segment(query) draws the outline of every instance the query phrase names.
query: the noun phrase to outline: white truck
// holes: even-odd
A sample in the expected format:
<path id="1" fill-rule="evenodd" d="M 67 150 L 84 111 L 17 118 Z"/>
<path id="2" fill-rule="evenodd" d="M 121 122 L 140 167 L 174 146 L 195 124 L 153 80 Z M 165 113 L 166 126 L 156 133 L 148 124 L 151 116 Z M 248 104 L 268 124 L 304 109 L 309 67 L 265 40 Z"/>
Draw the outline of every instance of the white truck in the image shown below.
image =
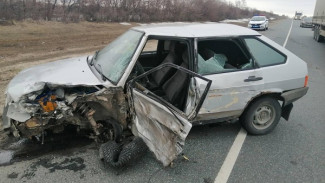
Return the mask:
<path id="1" fill-rule="evenodd" d="M 325 34 L 325 1 L 323 0 L 317 0 L 316 3 L 313 18 L 312 22 L 314 26 L 313 31 L 314 29 L 314 39 L 318 42 L 320 42 L 324 40 Z"/>
<path id="2" fill-rule="evenodd" d="M 295 14 L 294 20 L 301 20 L 302 14 L 304 13 L 296 11 Z"/>

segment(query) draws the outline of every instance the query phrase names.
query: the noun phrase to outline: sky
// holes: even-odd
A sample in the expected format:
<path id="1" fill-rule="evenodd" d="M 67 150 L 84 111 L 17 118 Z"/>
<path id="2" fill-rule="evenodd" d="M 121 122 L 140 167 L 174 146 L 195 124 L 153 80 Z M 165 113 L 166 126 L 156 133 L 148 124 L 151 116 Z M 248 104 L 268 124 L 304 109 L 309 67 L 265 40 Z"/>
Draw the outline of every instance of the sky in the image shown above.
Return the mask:
<path id="1" fill-rule="evenodd" d="M 255 8 L 261 10 L 268 11 L 272 11 L 277 14 L 281 15 L 284 14 L 288 16 L 293 17 L 295 13 L 295 11 L 302 11 L 304 15 L 308 16 L 312 16 L 315 8 L 316 0 L 246 0 L 247 7 L 251 8 Z M 234 3 L 238 0 L 226 0 Z"/>

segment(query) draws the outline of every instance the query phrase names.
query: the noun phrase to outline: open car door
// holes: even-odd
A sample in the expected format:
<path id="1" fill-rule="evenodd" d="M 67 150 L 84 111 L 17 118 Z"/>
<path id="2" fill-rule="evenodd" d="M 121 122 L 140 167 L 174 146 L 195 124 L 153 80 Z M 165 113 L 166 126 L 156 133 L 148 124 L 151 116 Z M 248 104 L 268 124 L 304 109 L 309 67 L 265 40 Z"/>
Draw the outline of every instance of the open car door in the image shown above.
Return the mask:
<path id="1" fill-rule="evenodd" d="M 182 147 L 188 134 L 191 129 L 192 125 L 190 121 L 191 119 L 195 118 L 206 96 L 211 84 L 211 81 L 197 74 L 182 67 L 172 64 L 163 64 L 135 78 L 128 83 L 128 94 L 131 111 L 133 118 L 132 131 L 135 136 L 140 136 L 146 144 L 155 155 L 158 160 L 162 162 L 164 166 L 168 166 L 182 151 Z M 178 71 L 176 72 L 184 72 L 188 77 L 188 88 L 185 105 L 181 109 L 171 104 L 172 102 L 167 100 L 164 96 L 154 91 L 151 91 L 141 84 L 140 80 L 147 79 L 150 74 L 165 67 L 172 67 Z M 200 87 L 196 85 L 198 79 L 206 82 L 206 85 L 203 86 L 201 81 Z"/>

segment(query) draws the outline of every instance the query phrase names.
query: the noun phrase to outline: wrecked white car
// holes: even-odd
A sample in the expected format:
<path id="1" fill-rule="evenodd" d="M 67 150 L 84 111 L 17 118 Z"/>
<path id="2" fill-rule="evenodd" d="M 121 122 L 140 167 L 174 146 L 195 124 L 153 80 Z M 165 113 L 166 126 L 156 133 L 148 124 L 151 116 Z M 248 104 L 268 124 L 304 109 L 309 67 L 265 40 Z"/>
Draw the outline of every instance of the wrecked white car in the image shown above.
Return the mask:
<path id="1" fill-rule="evenodd" d="M 182 151 L 185 140 L 193 125 L 239 120 L 248 133 L 256 135 L 266 134 L 274 129 L 282 116 L 287 120 L 293 107 L 292 103 L 306 94 L 308 77 L 307 67 L 305 62 L 290 52 L 259 33 L 250 29 L 228 24 L 168 24 L 166 25 L 151 25 L 132 28 L 106 47 L 89 57 L 72 58 L 36 66 L 22 71 L 9 82 L 6 94 L 6 102 L 3 113 L 2 128 L 17 137 L 26 137 L 42 140 L 47 132 L 59 133 L 67 126 L 75 126 L 77 131 L 87 131 L 90 137 L 103 144 L 100 149 L 101 157 L 114 166 L 122 166 L 131 159 L 140 155 L 146 145 L 165 166 L 169 165 Z"/>

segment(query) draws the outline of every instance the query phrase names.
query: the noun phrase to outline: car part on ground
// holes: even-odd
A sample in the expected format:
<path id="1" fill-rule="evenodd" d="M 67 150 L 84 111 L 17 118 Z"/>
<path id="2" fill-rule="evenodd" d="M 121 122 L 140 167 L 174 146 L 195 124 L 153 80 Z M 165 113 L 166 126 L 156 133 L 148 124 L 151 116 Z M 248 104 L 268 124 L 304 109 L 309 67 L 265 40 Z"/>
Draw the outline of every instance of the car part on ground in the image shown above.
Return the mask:
<path id="1" fill-rule="evenodd" d="M 137 137 L 136 137 L 129 142 L 129 140 L 126 142 L 118 143 L 114 141 L 109 141 L 101 145 L 99 149 L 100 159 L 104 161 L 110 165 L 114 167 L 119 167 L 117 168 L 123 167 L 131 163 L 132 163 L 142 157 L 147 151 L 147 147 L 146 145 L 141 138 Z"/>

